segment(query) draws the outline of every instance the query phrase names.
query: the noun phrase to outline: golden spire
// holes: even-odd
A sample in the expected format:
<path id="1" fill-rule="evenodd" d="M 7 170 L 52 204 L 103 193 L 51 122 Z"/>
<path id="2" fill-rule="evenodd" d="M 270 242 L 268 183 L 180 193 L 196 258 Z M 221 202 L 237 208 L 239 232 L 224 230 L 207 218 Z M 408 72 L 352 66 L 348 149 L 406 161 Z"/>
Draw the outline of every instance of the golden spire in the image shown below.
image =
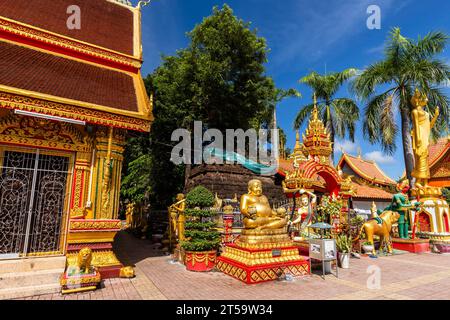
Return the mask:
<path id="1" fill-rule="evenodd" d="M 316 93 L 314 92 L 313 96 L 314 106 L 312 114 L 312 120 L 316 121 L 318 120 L 318 116 L 317 101 Z"/>
<path id="2" fill-rule="evenodd" d="M 317 100 L 316 93 L 314 93 L 313 98 L 314 106 L 310 120 L 308 126 L 306 130 L 306 135 L 303 135 L 303 144 L 308 154 L 312 156 L 320 156 L 329 157 L 332 151 L 332 146 L 329 135 L 323 123 L 319 118 L 319 112 L 317 106 Z"/>

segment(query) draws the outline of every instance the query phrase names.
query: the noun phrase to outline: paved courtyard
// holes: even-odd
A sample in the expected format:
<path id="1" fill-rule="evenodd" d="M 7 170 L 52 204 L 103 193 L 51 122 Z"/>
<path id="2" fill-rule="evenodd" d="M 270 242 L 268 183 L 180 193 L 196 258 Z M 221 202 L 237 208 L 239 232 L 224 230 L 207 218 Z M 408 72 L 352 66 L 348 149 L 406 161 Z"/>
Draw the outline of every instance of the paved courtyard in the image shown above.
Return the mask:
<path id="1" fill-rule="evenodd" d="M 148 241 L 136 239 L 125 231 L 118 235 L 114 248 L 123 263 L 136 266 L 136 279 L 106 279 L 99 290 L 89 293 L 65 295 L 55 294 L 30 297 L 25 299 L 54 300 L 91 300 L 108 299 L 131 300 L 146 299 L 155 300 L 168 299 L 193 300 L 228 299 L 232 300 L 259 299 L 271 300 L 276 299 L 310 299 L 314 300 L 335 299 L 450 299 L 450 255 L 426 254 L 401 254 L 388 257 L 351 259 L 351 269 L 339 269 L 339 280 L 332 275 L 327 275 L 324 281 L 318 273 L 291 281 L 277 281 L 255 285 L 246 285 L 219 272 L 201 273 L 188 272 L 181 264 L 171 262 L 170 257 L 166 256 Z M 369 289 L 367 283 L 370 276 L 368 270 L 378 270 L 381 277 L 381 289 Z"/>

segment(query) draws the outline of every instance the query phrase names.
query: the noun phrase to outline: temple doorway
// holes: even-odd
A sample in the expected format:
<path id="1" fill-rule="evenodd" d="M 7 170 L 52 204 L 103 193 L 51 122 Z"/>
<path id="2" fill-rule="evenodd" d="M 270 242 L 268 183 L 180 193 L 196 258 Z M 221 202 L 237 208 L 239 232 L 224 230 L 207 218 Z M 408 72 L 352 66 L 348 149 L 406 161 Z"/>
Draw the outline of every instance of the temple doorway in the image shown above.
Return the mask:
<path id="1" fill-rule="evenodd" d="M 67 210 L 70 189 L 69 184 L 69 171 L 71 167 L 71 155 L 62 152 L 46 151 L 35 149 L 12 149 L 2 148 L 0 162 L 0 258 L 15 258 L 29 256 L 63 254 L 64 231 L 66 227 L 65 219 Z"/>
<path id="2" fill-rule="evenodd" d="M 422 212 L 419 213 L 419 223 L 420 231 L 423 232 L 431 232 L 430 218 L 428 214 L 427 213 L 422 211 Z"/>

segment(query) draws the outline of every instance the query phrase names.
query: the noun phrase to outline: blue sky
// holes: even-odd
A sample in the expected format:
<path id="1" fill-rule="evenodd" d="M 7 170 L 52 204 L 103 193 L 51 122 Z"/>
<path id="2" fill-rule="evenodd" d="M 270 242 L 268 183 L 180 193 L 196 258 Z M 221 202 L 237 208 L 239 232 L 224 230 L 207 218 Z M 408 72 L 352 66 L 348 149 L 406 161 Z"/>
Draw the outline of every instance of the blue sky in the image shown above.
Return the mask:
<path id="1" fill-rule="evenodd" d="M 404 35 L 414 38 L 434 30 L 440 30 L 450 34 L 450 1 L 446 0 L 302 0 L 230 0 L 226 1 L 212 0 L 153 0 L 150 6 L 143 8 L 143 38 L 144 58 L 143 75 L 150 73 L 161 63 L 161 55 L 171 55 L 188 44 L 187 33 L 206 16 L 211 14 L 213 6 L 227 3 L 232 7 L 236 15 L 246 21 L 252 21 L 252 27 L 258 29 L 258 35 L 266 38 L 270 51 L 266 68 L 267 75 L 273 77 L 277 86 L 283 88 L 295 88 L 300 91 L 303 97 L 286 99 L 277 106 L 278 122 L 288 136 L 287 146 L 292 148 L 295 142 L 295 133 L 293 129 L 293 120 L 301 105 L 310 103 L 312 93 L 307 87 L 298 84 L 298 79 L 313 70 L 320 72 L 340 71 L 349 67 L 361 69 L 383 57 L 383 44 L 390 29 L 395 26 L 400 27 Z M 363 157 L 374 159 L 388 175 L 395 179 L 401 175 L 404 169 L 400 137 L 397 152 L 391 157 L 381 154 L 379 145 L 370 145 L 362 136 L 361 122 L 357 126 L 355 144 L 346 139 L 337 142 L 336 160 L 340 157 L 340 147 L 352 154 L 357 154 L 360 147 Z M 366 12 L 368 5 L 377 4 L 381 10 L 381 30 L 369 30 L 366 25 L 366 21 L 369 16 Z M 450 63 L 450 46 L 442 57 Z M 343 88 L 337 95 L 344 97 L 349 95 L 347 88 Z M 359 103 L 362 110 L 363 104 Z"/>

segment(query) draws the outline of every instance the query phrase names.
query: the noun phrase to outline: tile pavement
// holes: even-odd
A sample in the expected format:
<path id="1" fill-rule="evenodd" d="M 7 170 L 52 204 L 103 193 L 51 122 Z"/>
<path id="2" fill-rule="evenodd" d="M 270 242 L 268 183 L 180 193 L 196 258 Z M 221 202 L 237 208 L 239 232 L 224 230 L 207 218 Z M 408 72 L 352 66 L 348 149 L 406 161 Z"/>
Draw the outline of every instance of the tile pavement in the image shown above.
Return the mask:
<path id="1" fill-rule="evenodd" d="M 288 299 L 302 300 L 347 299 L 358 300 L 379 299 L 398 300 L 421 299 L 443 299 L 450 300 L 450 255 L 424 254 L 404 254 L 387 257 L 351 259 L 351 269 L 339 269 L 339 279 L 331 275 L 327 275 L 325 281 L 317 274 L 295 279 L 291 282 L 277 281 L 255 285 L 246 285 L 219 272 L 202 273 L 188 272 L 182 265 L 175 263 L 148 241 L 136 239 L 125 231 L 118 235 L 115 247 L 119 259 L 126 264 L 135 266 L 136 274 L 135 279 L 108 279 L 103 282 L 101 288 L 93 292 L 65 295 L 55 294 L 29 297 L 25 299 L 42 300 L 158 300 L 170 299 L 189 300 L 210 300 L 225 299 L 229 300 Z M 381 276 L 381 289 L 368 289 L 367 282 L 370 275 L 367 271 L 370 266 L 377 266 Z"/>

